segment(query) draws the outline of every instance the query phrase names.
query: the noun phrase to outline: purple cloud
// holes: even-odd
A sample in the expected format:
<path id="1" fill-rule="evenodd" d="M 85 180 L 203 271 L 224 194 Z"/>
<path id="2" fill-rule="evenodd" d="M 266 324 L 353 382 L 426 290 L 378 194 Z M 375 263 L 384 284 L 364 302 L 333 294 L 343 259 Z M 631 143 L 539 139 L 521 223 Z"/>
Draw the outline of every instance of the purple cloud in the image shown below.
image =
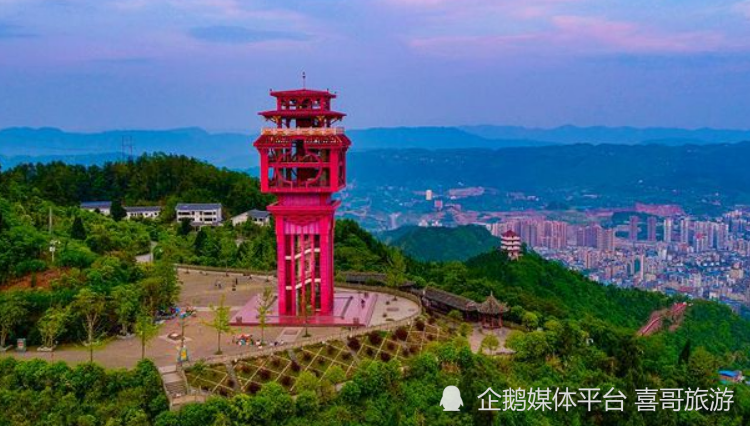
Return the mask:
<path id="1" fill-rule="evenodd" d="M 723 34 L 715 31 L 663 31 L 633 22 L 609 20 L 605 18 L 565 15 L 551 17 L 549 21 L 550 25 L 548 29 L 511 34 L 469 36 L 465 35 L 415 38 L 410 41 L 410 45 L 417 50 L 446 57 L 491 56 L 506 53 L 580 54 L 655 53 L 663 54 L 668 53 L 679 54 L 712 52 L 737 49 L 744 47 L 728 40 Z"/>

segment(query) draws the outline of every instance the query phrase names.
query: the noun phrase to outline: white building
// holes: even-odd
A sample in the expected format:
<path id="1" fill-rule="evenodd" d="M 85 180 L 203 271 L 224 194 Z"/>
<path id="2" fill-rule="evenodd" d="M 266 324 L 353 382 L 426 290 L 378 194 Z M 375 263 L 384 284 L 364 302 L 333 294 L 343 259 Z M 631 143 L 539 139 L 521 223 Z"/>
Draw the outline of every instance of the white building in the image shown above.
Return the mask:
<path id="1" fill-rule="evenodd" d="M 135 206 L 133 207 L 124 207 L 126 214 L 126 219 L 156 219 L 159 215 L 161 211 L 161 206 Z"/>
<path id="2" fill-rule="evenodd" d="M 203 225 L 216 225 L 223 221 L 222 214 L 222 208 L 221 204 L 215 203 L 211 204 L 177 204 L 176 209 L 176 218 L 178 222 L 186 219 L 190 220 L 191 224 L 198 226 Z"/>
<path id="3" fill-rule="evenodd" d="M 107 216 L 109 216 L 111 212 L 111 201 L 94 201 L 90 202 L 83 202 L 79 205 L 81 209 L 93 212 L 97 212 Z"/>
<path id="4" fill-rule="evenodd" d="M 270 222 L 270 212 L 254 209 L 240 214 L 231 218 L 232 224 L 235 226 L 246 222 L 250 219 L 255 225 L 262 226 L 267 226 Z"/>

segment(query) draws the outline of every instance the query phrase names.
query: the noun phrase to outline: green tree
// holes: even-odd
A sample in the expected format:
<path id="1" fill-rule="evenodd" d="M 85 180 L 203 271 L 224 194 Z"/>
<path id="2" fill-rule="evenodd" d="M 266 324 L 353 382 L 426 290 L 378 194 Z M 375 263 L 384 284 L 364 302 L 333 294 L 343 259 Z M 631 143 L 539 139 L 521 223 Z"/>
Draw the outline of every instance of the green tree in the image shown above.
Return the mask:
<path id="1" fill-rule="evenodd" d="M 120 325 L 122 335 L 128 335 L 131 327 L 140 309 L 140 293 L 135 285 L 127 284 L 129 285 L 121 285 L 114 288 L 111 293 L 114 311 L 117 317 L 117 320 Z"/>
<path id="2" fill-rule="evenodd" d="M 28 313 L 26 304 L 21 295 L 15 293 L 8 293 L 0 294 L 0 348 L 6 348 L 6 340 L 18 325 L 23 323 Z"/>
<path id="3" fill-rule="evenodd" d="M 117 199 L 111 202 L 110 213 L 111 217 L 116 221 L 120 221 L 126 217 L 127 213 L 122 204 L 121 200 Z"/>
<path id="4" fill-rule="evenodd" d="M 82 241 L 86 240 L 87 234 L 82 220 L 80 216 L 76 216 L 73 222 L 70 233 L 71 238 Z"/>
<path id="5" fill-rule="evenodd" d="M 143 304 L 147 306 L 152 316 L 155 316 L 159 310 L 165 310 L 173 306 L 176 301 L 179 294 L 179 285 L 174 266 L 165 260 L 160 260 L 154 264 L 153 268 L 150 272 L 150 276 L 139 282 L 139 292 L 141 296 Z"/>
<path id="6" fill-rule="evenodd" d="M 678 363 L 681 364 L 688 364 L 690 359 L 691 351 L 691 341 L 692 340 L 688 339 L 682 349 L 679 356 Z"/>
<path id="7" fill-rule="evenodd" d="M 69 315 L 67 308 L 59 307 L 50 307 L 40 319 L 37 325 L 42 338 L 42 346 L 49 348 L 54 348 L 56 339 L 65 331 Z"/>
<path id="8" fill-rule="evenodd" d="M 496 351 L 500 344 L 498 337 L 494 334 L 488 334 L 483 338 L 481 343 L 480 350 L 481 352 L 485 348 L 489 349 L 490 353 Z"/>
<path id="9" fill-rule="evenodd" d="M 326 381 L 333 385 L 340 383 L 343 383 L 346 379 L 346 373 L 343 368 L 337 365 L 333 365 L 324 373 L 323 377 Z"/>
<path id="10" fill-rule="evenodd" d="M 295 405 L 298 415 L 305 416 L 311 415 L 316 412 L 319 408 L 319 397 L 315 392 L 311 391 L 306 391 L 302 392 L 299 392 L 295 401 Z"/>
<path id="11" fill-rule="evenodd" d="M 145 350 L 149 340 L 157 335 L 159 329 L 158 325 L 154 323 L 153 317 L 149 314 L 145 312 L 141 312 L 136 318 L 135 327 L 135 335 L 139 338 L 141 345 L 141 359 L 145 359 Z"/>
<path id="12" fill-rule="evenodd" d="M 452 310 L 448 312 L 447 317 L 452 320 L 456 322 L 460 322 L 463 321 L 463 314 L 459 311 L 455 309 L 452 309 Z"/>
<path id="13" fill-rule="evenodd" d="M 319 380 L 315 375 L 308 371 L 303 371 L 298 377 L 295 383 L 295 390 L 298 392 L 302 392 L 309 391 L 317 393 L 318 390 Z"/>
<path id="14" fill-rule="evenodd" d="M 536 329 L 539 324 L 539 318 L 535 313 L 526 311 L 522 316 L 522 323 L 527 329 L 532 330 Z"/>
<path id="15" fill-rule="evenodd" d="M 178 234 L 182 236 L 186 236 L 189 235 L 192 230 L 192 227 L 190 219 L 185 218 L 180 220 L 180 225 L 178 230 Z"/>
<path id="16" fill-rule="evenodd" d="M 205 228 L 201 228 L 197 233 L 195 237 L 194 244 L 195 254 L 199 256 L 204 255 L 205 250 L 208 243 L 208 233 Z"/>
<path id="17" fill-rule="evenodd" d="M 689 358 L 687 371 L 688 385 L 692 387 L 697 386 L 704 388 L 709 388 L 715 383 L 718 369 L 719 363 L 716 357 L 702 347 L 698 347 Z"/>
<path id="18" fill-rule="evenodd" d="M 310 337 L 309 328 L 309 317 L 313 309 L 309 299 L 303 298 L 301 294 L 299 297 L 299 305 L 302 309 L 302 314 L 304 326 L 304 332 L 303 337 Z"/>
<path id="19" fill-rule="evenodd" d="M 237 245 L 233 237 L 234 236 L 229 235 L 228 237 L 221 238 L 220 243 L 220 249 L 219 256 L 223 263 L 225 270 L 228 269 L 229 265 L 233 263 L 235 259 L 237 251 Z"/>
<path id="20" fill-rule="evenodd" d="M 386 280 L 386 284 L 390 287 L 397 288 L 403 284 L 406 280 L 406 261 L 401 251 L 395 248 L 391 248 L 388 252 L 388 264 Z"/>
<path id="21" fill-rule="evenodd" d="M 265 342 L 265 329 L 267 325 L 268 314 L 272 311 L 273 303 L 273 291 L 271 287 L 265 287 L 261 295 L 258 300 L 258 304 L 257 309 L 258 315 L 259 325 L 261 329 L 261 342 Z"/>
<path id="22" fill-rule="evenodd" d="M 465 322 L 463 322 L 459 325 L 458 332 L 459 334 L 464 337 L 468 337 L 472 332 L 473 331 L 473 327 L 469 324 Z"/>
<path id="23" fill-rule="evenodd" d="M 89 350 L 89 361 L 93 363 L 93 355 L 95 343 L 96 332 L 106 307 L 106 301 L 103 295 L 97 293 L 88 288 L 84 288 L 76 295 L 72 307 L 74 311 L 81 316 L 83 320 L 83 324 L 86 334 L 86 343 Z"/>
<path id="24" fill-rule="evenodd" d="M 233 330 L 230 325 L 230 307 L 225 305 L 225 296 L 222 294 L 219 304 L 215 306 L 211 304 L 210 308 L 213 314 L 213 319 L 208 322 L 204 322 L 205 325 L 217 331 L 217 349 L 216 354 L 218 355 L 222 354 L 221 343 L 221 338 L 222 334 L 229 333 Z"/>

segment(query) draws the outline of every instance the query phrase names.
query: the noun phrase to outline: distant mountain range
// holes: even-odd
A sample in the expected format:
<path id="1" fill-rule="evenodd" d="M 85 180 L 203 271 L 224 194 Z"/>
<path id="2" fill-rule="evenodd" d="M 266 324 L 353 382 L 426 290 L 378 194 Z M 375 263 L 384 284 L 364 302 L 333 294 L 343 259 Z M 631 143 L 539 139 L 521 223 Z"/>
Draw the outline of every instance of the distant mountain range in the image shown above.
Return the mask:
<path id="1" fill-rule="evenodd" d="M 189 128 L 166 130 L 117 130 L 94 133 L 67 132 L 56 128 L 9 128 L 0 131 L 0 161 L 5 168 L 21 162 L 34 161 L 46 162 L 56 160 L 73 163 L 88 164 L 101 163 L 130 154 L 138 155 L 145 152 L 160 152 L 189 155 L 221 166 L 236 169 L 246 169 L 257 165 L 257 156 L 250 145 L 258 134 L 222 133 L 211 133 L 199 128 Z M 435 150 L 473 148 L 495 149 L 521 147 L 538 147 L 565 144 L 613 144 L 704 145 L 750 141 L 750 131 L 740 130 L 699 129 L 693 130 L 673 128 L 589 127 L 566 126 L 549 129 L 540 129 L 506 126 L 469 126 L 465 127 L 414 127 L 355 129 L 346 131 L 354 143 L 352 151 L 386 149 L 430 149 Z"/>
<path id="2" fill-rule="evenodd" d="M 167 130 L 117 130 L 94 133 L 73 133 L 54 128 L 9 128 L 0 131 L 0 155 L 7 157 L 25 156 L 30 157 L 41 157 L 39 161 L 59 160 L 64 161 L 82 162 L 78 157 L 84 156 L 91 160 L 97 155 L 102 163 L 112 158 L 113 153 L 121 153 L 120 156 L 130 155 L 132 146 L 132 154 L 137 155 L 147 152 L 159 152 L 181 154 L 205 160 L 217 165 L 233 168 L 248 167 L 251 158 L 250 145 L 254 136 L 231 133 L 210 133 L 198 128 L 190 128 Z M 245 158 L 236 158 L 243 153 Z"/>
<path id="3" fill-rule="evenodd" d="M 122 160 L 125 156 L 118 152 L 112 152 L 110 153 L 71 155 L 42 155 L 32 156 L 24 155 L 10 156 L 0 155 L 0 166 L 4 169 L 10 169 L 20 164 L 29 163 L 49 163 L 55 161 L 59 161 L 67 164 L 88 166 L 95 165 L 101 165 L 107 162 Z"/>
<path id="4" fill-rule="evenodd" d="M 689 206 L 696 203 L 707 205 L 716 202 L 750 204 L 750 168 L 747 164 L 750 153 L 750 142 L 731 144 L 670 146 L 648 145 L 563 145 L 533 148 L 437 150 L 378 150 L 354 153 L 349 156 L 348 170 L 360 189 L 397 187 L 413 191 L 481 186 L 494 188 L 502 192 L 523 192 L 528 194 L 545 195 L 546 199 L 565 201 L 572 195 L 598 201 L 594 204 L 623 205 L 636 201 L 676 203 Z"/>
<path id="5" fill-rule="evenodd" d="M 353 143 L 353 150 L 390 149 L 407 149 L 411 148 L 432 149 L 481 148 L 490 148 L 495 149 L 513 147 L 530 147 L 554 145 L 557 143 L 521 138 L 487 137 L 470 131 L 454 127 L 400 127 L 396 128 L 376 128 L 346 131 Z"/>
<path id="6" fill-rule="evenodd" d="M 722 143 L 734 143 L 744 141 L 750 141 L 750 130 L 737 130 L 704 128 L 696 129 L 666 128 L 605 127 L 601 126 L 589 127 L 565 126 L 547 129 L 510 126 L 500 126 L 483 125 L 461 127 L 465 132 L 490 139 L 524 140 L 531 141 L 547 141 L 547 144 L 626 144 L 630 145 L 641 144 L 676 145 L 702 145 Z"/>

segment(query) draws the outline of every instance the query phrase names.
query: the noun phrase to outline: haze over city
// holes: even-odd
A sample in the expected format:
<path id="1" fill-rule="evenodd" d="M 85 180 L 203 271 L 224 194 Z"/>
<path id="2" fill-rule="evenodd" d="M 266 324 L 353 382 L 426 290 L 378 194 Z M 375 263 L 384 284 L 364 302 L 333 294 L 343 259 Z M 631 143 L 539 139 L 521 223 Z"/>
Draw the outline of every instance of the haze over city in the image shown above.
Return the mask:
<path id="1" fill-rule="evenodd" d="M 261 121 L 254 114 L 263 107 L 268 88 L 301 86 L 301 72 L 307 72 L 309 86 L 334 89 L 342 95 L 338 106 L 351 115 L 346 125 L 358 128 L 388 126 L 499 124 L 551 127 L 566 124 L 738 128 L 750 128 L 746 112 L 750 107 L 750 98 L 738 93 L 750 93 L 750 1 L 652 1 L 534 0 L 519 2 L 485 0 L 285 1 L 130 0 L 108 1 L 82 0 L 0 0 L 0 126 L 50 126 L 83 131 L 130 128 L 156 129 L 197 126 L 215 131 L 256 129 Z"/>

